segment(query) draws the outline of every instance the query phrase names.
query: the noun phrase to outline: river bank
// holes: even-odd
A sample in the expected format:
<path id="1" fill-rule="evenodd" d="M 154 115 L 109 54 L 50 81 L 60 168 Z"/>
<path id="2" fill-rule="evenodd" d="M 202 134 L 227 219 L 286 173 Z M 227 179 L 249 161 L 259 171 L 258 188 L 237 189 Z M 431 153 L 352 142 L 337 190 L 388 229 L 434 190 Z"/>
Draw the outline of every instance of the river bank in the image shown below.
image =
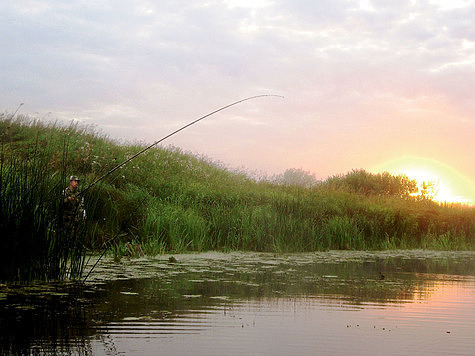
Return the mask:
<path id="1" fill-rule="evenodd" d="M 475 208 L 453 204 L 439 204 L 431 200 L 429 191 L 417 193 L 417 184 L 406 177 L 387 174 L 372 174 L 360 169 L 320 181 L 305 179 L 291 182 L 275 177 L 251 177 L 244 172 L 230 170 L 220 164 L 173 147 L 151 149 L 87 191 L 85 201 L 88 219 L 80 240 L 60 235 L 59 198 L 71 172 L 82 177 L 80 189 L 84 189 L 98 177 L 139 151 L 143 146 L 115 142 L 89 128 L 72 125 L 65 127 L 42 123 L 25 117 L 15 118 L 2 114 L 0 124 L 2 141 L 0 198 L 1 272 L 0 281 L 15 279 L 23 280 L 68 278 L 71 274 L 66 267 L 73 258 L 76 276 L 80 274 L 87 251 L 104 251 L 118 258 L 196 251 L 246 251 L 293 252 L 338 250 L 425 249 L 448 250 L 473 250 L 475 237 Z M 310 178 L 298 170 L 302 178 Z"/>

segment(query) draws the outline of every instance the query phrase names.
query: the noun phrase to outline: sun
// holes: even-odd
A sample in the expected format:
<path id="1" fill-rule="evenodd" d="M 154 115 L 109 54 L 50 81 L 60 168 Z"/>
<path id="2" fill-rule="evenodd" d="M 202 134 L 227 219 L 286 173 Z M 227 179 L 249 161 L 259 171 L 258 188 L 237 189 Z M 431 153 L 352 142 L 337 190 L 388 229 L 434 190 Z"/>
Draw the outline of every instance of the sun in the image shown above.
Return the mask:
<path id="1" fill-rule="evenodd" d="M 475 186 L 472 181 L 459 172 L 445 164 L 433 159 L 408 156 L 404 156 L 384 163 L 374 167 L 370 171 L 374 173 L 388 172 L 394 175 L 403 174 L 410 178 L 416 180 L 420 191 L 424 185 L 431 185 L 430 193 L 432 193 L 432 199 L 441 203 L 459 203 L 472 206 L 475 205 Z"/>

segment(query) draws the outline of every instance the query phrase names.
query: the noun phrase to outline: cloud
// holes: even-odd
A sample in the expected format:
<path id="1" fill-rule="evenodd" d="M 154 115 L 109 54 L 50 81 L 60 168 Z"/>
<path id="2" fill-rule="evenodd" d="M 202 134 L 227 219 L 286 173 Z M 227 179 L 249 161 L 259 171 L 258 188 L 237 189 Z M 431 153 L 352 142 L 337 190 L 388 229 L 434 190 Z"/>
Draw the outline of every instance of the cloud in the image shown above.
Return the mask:
<path id="1" fill-rule="evenodd" d="M 258 100 L 239 106 L 193 128 L 191 132 L 174 137 L 169 143 L 237 165 L 274 172 L 292 167 L 318 171 L 324 176 L 362 167 L 383 156 L 397 154 L 402 142 L 413 150 L 424 152 L 441 152 L 450 145 L 473 155 L 473 149 L 466 136 L 474 130 L 475 106 L 472 99 L 475 65 L 475 34 L 471 20 L 475 14 L 475 4 L 463 1 L 450 6 L 440 1 L 283 1 L 159 1 L 104 1 L 89 3 L 82 1 L 19 0 L 0 3 L 3 20 L 0 24 L 0 65 L 8 70 L 0 72 L 0 108 L 12 111 L 22 102 L 24 112 L 52 113 L 50 117 L 73 118 L 97 125 L 112 136 L 151 142 L 160 136 L 220 106 L 244 97 L 265 93 L 284 94 L 285 101 Z M 415 131 L 421 134 L 431 117 L 437 122 L 421 147 Z M 452 130 L 455 121 L 457 130 L 442 144 L 443 133 Z M 470 158 L 456 158 L 468 167 Z"/>

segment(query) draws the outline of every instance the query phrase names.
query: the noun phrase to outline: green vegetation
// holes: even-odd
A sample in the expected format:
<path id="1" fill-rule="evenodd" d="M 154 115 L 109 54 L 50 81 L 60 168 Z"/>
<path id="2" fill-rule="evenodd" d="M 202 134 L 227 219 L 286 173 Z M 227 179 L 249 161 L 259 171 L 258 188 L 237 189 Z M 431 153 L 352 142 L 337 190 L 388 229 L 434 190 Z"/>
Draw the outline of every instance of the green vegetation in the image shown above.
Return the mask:
<path id="1" fill-rule="evenodd" d="M 0 195 L 0 234 L 2 269 L 8 267 L 0 279 L 16 278 L 23 279 L 73 276 L 81 269 L 85 248 L 100 251 L 111 242 L 114 254 L 135 256 L 173 251 L 244 250 L 283 252 L 335 249 L 369 249 L 416 248 L 472 250 L 475 231 L 475 209 L 456 205 L 439 205 L 423 195 L 418 197 L 411 196 L 417 189 L 415 182 L 403 176 L 394 177 L 388 174 L 371 174 L 363 170 L 358 170 L 320 182 L 310 182 L 305 171 L 301 185 L 289 184 L 281 179 L 252 179 L 242 172 L 232 172 L 205 158 L 185 153 L 176 148 L 156 148 L 149 150 L 90 189 L 86 195 L 87 225 L 81 241 L 69 241 L 67 236 L 60 236 L 61 226 L 57 226 L 58 204 L 61 190 L 66 186 L 66 175 L 75 174 L 82 178 L 82 188 L 141 149 L 141 145 L 122 145 L 96 133 L 92 129 L 72 125 L 67 128 L 52 124 L 48 125 L 23 117 L 16 119 L 4 114 L 0 118 L 1 164 Z M 51 265 L 55 265 L 37 273 L 35 265 Z M 51 255 L 59 257 L 57 262 L 51 262 Z M 299 173 L 292 169 L 292 178 Z"/>
<path id="2" fill-rule="evenodd" d="M 37 125 L 29 126 L 30 136 L 23 136 L 26 132 L 19 125 L 7 120 L 1 120 L 0 125 L 0 244 L 0 280 L 43 280 L 75 278 L 81 275 L 84 263 L 85 247 L 84 241 L 85 235 L 83 230 L 73 235 L 60 218 L 62 214 L 61 193 L 64 188 L 65 170 L 57 167 L 67 167 L 63 164 L 68 150 L 69 142 L 68 129 L 63 129 L 63 134 L 59 135 L 45 130 L 36 130 Z"/>

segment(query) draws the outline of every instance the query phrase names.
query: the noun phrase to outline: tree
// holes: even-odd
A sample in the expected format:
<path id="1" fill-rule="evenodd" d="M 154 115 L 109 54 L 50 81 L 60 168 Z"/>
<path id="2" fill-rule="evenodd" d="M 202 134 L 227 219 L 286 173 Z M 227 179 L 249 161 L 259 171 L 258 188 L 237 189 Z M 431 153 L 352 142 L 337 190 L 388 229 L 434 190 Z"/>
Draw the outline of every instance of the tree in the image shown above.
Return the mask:
<path id="1" fill-rule="evenodd" d="M 277 175 L 275 178 L 275 182 L 282 185 L 291 186 L 299 186 L 307 188 L 317 185 L 318 181 L 315 177 L 315 175 L 309 172 L 302 169 L 291 168 L 286 170 L 283 174 Z"/>

